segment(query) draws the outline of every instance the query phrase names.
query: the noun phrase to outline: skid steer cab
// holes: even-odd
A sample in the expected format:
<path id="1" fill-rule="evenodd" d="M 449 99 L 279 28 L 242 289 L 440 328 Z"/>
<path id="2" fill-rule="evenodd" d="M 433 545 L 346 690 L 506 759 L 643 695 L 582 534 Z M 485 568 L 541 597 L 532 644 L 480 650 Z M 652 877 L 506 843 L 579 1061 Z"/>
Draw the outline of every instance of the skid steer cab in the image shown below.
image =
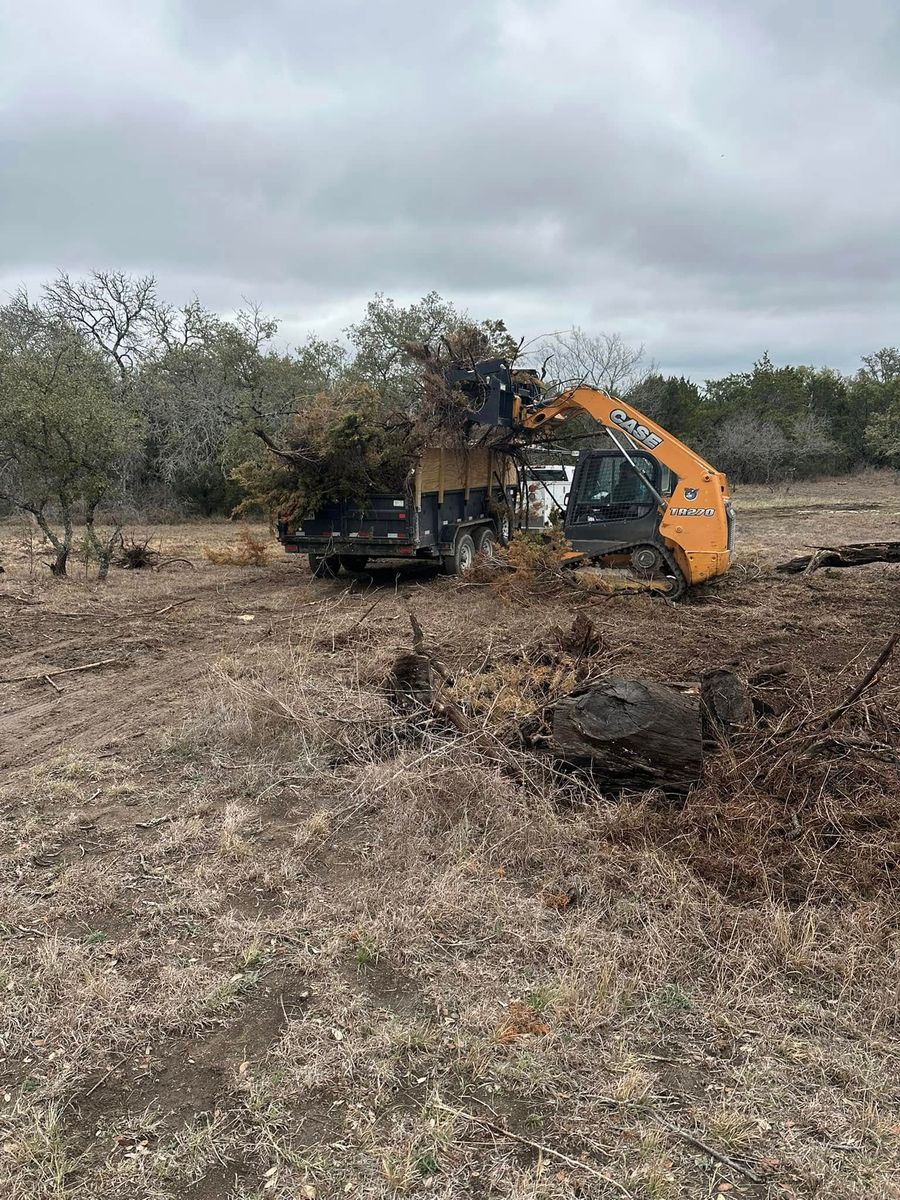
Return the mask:
<path id="1" fill-rule="evenodd" d="M 674 477 L 649 454 L 633 451 L 628 461 L 618 450 L 599 450 L 580 455 L 567 500 L 565 518 L 565 535 L 575 549 L 592 558 L 616 551 L 623 552 L 631 545 L 655 542 L 659 522 L 659 496 L 666 498 L 671 495 Z"/>
<path id="2" fill-rule="evenodd" d="M 680 547 L 667 541 L 668 532 L 682 534 L 687 526 L 699 554 L 709 553 L 709 576 L 718 572 L 720 547 L 730 545 L 732 522 L 730 504 L 723 508 L 687 503 L 698 498 L 693 489 L 680 486 L 678 477 L 651 454 L 633 448 L 626 457 L 620 450 L 588 451 L 580 456 L 565 506 L 564 533 L 575 552 L 603 566 L 628 568 L 633 576 L 674 599 L 684 593 L 687 581 Z M 703 566 L 692 558 L 695 579 Z M 724 515 L 725 529 L 719 529 Z"/>

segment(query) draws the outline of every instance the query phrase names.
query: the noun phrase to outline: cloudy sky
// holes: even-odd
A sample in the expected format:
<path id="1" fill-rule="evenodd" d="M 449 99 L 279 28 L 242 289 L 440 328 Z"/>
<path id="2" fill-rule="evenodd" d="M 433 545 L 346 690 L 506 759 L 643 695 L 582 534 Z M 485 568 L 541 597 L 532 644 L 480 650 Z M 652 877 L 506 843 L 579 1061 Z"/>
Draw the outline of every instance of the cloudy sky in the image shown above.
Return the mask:
<path id="1" fill-rule="evenodd" d="M 861 353 L 900 341 L 900 4 L 893 0 L 287 0 L 0 0 L 0 291 L 38 284 L 59 270 L 117 267 L 156 274 L 167 297 L 178 302 L 196 293 L 208 305 L 229 312 L 247 296 L 282 318 L 284 336 L 339 332 L 376 290 L 407 300 L 434 288 L 479 316 L 498 315 L 528 337 L 578 324 L 642 342 L 663 369 L 702 377 L 744 367 L 767 347 L 776 359 L 854 368 Z"/>

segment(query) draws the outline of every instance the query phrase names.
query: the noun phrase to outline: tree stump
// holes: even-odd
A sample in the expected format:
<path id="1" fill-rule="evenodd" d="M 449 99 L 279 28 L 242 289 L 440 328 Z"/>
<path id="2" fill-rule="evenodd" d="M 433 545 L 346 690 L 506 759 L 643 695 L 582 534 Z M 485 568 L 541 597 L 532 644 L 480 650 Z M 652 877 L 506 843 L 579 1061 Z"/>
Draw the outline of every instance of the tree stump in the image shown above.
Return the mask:
<path id="1" fill-rule="evenodd" d="M 703 753 L 699 691 L 680 691 L 664 684 L 611 677 L 585 691 L 564 698 L 553 708 L 552 751 L 556 757 L 573 765 L 590 768 L 594 776 L 615 787 L 642 790 L 658 788 L 668 792 L 686 792 L 702 773 Z"/>
<path id="2" fill-rule="evenodd" d="M 753 724 L 754 711 L 749 687 L 746 681 L 732 671 L 725 669 L 714 669 L 703 673 L 700 678 L 701 711 L 704 739 L 714 741 L 724 738 L 727 742 L 735 734 Z"/>

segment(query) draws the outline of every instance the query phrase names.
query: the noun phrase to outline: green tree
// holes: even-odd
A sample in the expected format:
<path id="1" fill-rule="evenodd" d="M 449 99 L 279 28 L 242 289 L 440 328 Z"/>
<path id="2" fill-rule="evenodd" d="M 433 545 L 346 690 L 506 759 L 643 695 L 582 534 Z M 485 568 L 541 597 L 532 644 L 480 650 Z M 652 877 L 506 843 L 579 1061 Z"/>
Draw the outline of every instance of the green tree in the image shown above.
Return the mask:
<path id="1" fill-rule="evenodd" d="M 809 412 L 827 432 L 832 440 L 836 457 L 835 466 L 846 466 L 863 457 L 863 432 L 865 423 L 855 405 L 849 381 L 837 371 L 829 368 L 812 369 L 808 367 L 800 369 L 803 374 L 809 397 Z"/>
<path id="2" fill-rule="evenodd" d="M 855 432 L 863 453 L 869 460 L 879 464 L 900 467 L 900 350 L 893 347 L 886 347 L 862 358 L 863 365 L 852 382 L 849 391 L 852 406 Z"/>
<path id="3" fill-rule="evenodd" d="M 867 450 L 876 462 L 900 469 L 900 404 L 896 404 L 893 409 L 878 415 L 871 420 L 866 430 L 865 441 Z"/>
<path id="4" fill-rule="evenodd" d="M 664 377 L 658 373 L 654 373 L 641 382 L 626 395 L 628 401 L 679 439 L 691 444 L 703 435 L 707 417 L 703 398 L 697 385 L 684 377 Z"/>
<path id="5" fill-rule="evenodd" d="M 368 386 L 390 404 L 408 411 L 417 404 L 421 391 L 423 358 L 430 353 L 476 360 L 498 356 L 512 362 L 518 354 L 518 344 L 500 319 L 490 319 L 476 322 L 433 291 L 417 302 L 403 307 L 380 293 L 369 301 L 363 319 L 344 330 L 351 346 L 346 374 L 348 383 Z"/>
<path id="6" fill-rule="evenodd" d="M 34 518 L 56 553 L 50 570 L 57 576 L 65 576 L 77 521 L 84 521 L 87 539 L 99 561 L 101 578 L 106 576 L 113 544 L 101 541 L 96 526 L 97 509 L 112 495 L 124 463 L 134 449 L 140 433 L 139 423 L 118 385 L 115 368 L 101 348 L 91 344 L 86 336 L 20 295 L 0 311 L 0 497 Z"/>
<path id="7" fill-rule="evenodd" d="M 803 368 L 790 366 L 776 367 L 766 351 L 749 372 L 732 374 L 717 380 L 708 380 L 706 384 L 706 398 L 722 418 L 741 413 L 749 414 L 759 420 L 770 421 L 786 432 L 793 422 L 810 411 L 810 399 Z"/>

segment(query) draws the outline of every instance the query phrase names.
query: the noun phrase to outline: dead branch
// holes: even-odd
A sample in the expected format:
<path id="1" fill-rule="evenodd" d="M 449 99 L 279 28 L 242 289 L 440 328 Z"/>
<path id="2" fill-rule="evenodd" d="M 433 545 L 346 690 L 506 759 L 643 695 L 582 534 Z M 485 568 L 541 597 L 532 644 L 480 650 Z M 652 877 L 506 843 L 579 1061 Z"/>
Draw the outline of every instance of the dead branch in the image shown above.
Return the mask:
<path id="1" fill-rule="evenodd" d="M 60 669 L 48 672 L 40 672 L 36 674 L 10 677 L 0 677 L 0 683 L 12 683 L 36 680 L 46 680 L 50 682 L 53 677 L 73 673 L 82 672 L 124 662 L 122 658 L 111 658 L 69 668 Z"/>
<path id="2" fill-rule="evenodd" d="M 845 544 L 831 547 L 817 547 L 813 554 L 800 556 L 777 565 L 775 569 L 779 572 L 793 574 L 812 572 L 823 567 L 845 568 L 879 562 L 900 562 L 900 541 Z"/>
<path id="3" fill-rule="evenodd" d="M 656 1116 L 657 1120 L 673 1135 L 693 1145 L 709 1156 L 755 1183 L 759 1184 L 763 1182 L 762 1178 L 748 1168 L 714 1147 L 703 1141 L 695 1135 L 677 1126 L 671 1124 L 662 1117 Z"/>
<path id="4" fill-rule="evenodd" d="M 156 571 L 160 571 L 163 567 L 177 563 L 183 563 L 189 566 L 192 570 L 196 570 L 196 565 L 189 559 L 181 557 L 180 557 L 162 559 L 154 568 Z"/>
<path id="5" fill-rule="evenodd" d="M 874 662 L 862 679 L 842 703 L 828 713 L 818 722 L 816 727 L 817 731 L 823 731 L 831 725 L 859 699 L 865 691 L 876 679 L 879 672 L 889 661 L 900 639 L 900 631 L 890 637 Z"/>
<path id="6" fill-rule="evenodd" d="M 608 1184 L 626 1197 L 631 1195 L 630 1190 L 617 1180 L 591 1165 L 544 1144 L 536 1142 L 512 1131 L 501 1124 L 476 1114 L 451 1107 L 439 1102 L 436 1107 L 440 1110 L 458 1118 L 481 1126 L 502 1137 L 510 1139 L 528 1147 L 543 1155 L 557 1159 L 576 1169 L 582 1170 Z"/>
<path id="7" fill-rule="evenodd" d="M 160 609 L 150 611 L 138 612 L 127 615 L 134 616 L 151 616 L 162 615 L 174 609 L 195 601 L 197 597 L 189 597 L 172 603 Z"/>

